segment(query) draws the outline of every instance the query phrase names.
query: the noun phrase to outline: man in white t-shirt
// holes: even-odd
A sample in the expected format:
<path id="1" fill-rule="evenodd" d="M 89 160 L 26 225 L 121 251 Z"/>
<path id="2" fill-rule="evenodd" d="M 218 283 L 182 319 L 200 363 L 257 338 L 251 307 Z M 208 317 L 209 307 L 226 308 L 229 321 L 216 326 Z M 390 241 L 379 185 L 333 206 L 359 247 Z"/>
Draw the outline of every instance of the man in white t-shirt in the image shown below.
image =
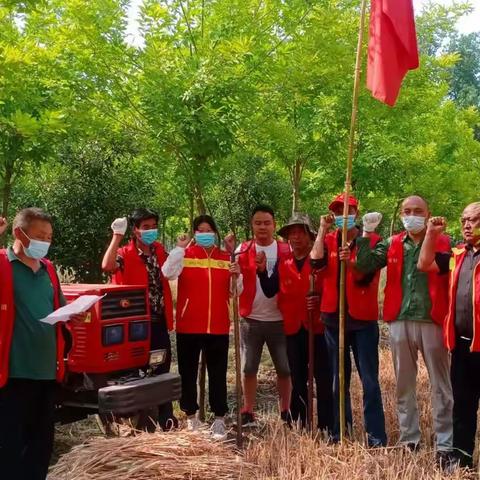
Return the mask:
<path id="1" fill-rule="evenodd" d="M 291 392 L 291 383 L 282 316 L 278 308 L 276 295 L 269 298 L 262 289 L 258 274 L 266 271 L 269 277 L 277 267 L 279 257 L 288 255 L 290 250 L 287 243 L 276 241 L 273 236 L 276 228 L 273 210 L 269 206 L 259 205 L 253 211 L 251 220 L 254 239 L 240 245 L 238 259 L 243 277 L 243 290 L 240 296 L 240 314 L 242 318 L 241 331 L 243 383 L 243 394 L 242 425 L 246 427 L 256 425 L 253 413 L 255 404 L 257 385 L 257 375 L 264 344 L 267 344 L 277 375 L 277 387 L 279 392 L 281 416 L 284 421 L 289 422 L 289 411 Z"/>

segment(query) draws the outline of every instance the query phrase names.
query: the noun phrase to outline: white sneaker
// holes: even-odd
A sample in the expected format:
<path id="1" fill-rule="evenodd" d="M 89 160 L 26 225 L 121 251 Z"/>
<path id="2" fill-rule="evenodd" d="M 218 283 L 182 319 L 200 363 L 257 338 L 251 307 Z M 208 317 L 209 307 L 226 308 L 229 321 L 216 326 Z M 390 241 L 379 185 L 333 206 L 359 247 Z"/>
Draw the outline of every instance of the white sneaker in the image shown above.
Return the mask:
<path id="1" fill-rule="evenodd" d="M 203 425 L 196 415 L 192 415 L 187 417 L 187 425 L 186 429 L 191 432 L 198 431 L 202 428 Z"/>
<path id="2" fill-rule="evenodd" d="M 222 441 L 226 439 L 227 437 L 227 430 L 223 417 L 217 417 L 210 428 L 210 432 L 212 436 L 212 439 L 216 441 Z"/>

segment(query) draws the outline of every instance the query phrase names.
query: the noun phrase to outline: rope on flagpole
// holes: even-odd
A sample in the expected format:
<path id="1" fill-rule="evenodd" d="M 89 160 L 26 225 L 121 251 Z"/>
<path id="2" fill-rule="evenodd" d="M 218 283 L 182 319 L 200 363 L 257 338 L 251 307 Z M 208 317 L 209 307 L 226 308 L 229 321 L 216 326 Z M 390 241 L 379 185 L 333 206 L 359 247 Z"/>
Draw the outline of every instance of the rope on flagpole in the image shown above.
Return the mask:
<path id="1" fill-rule="evenodd" d="M 355 147 L 355 135 L 356 131 L 360 80 L 362 57 L 362 49 L 365 24 L 367 0 L 362 0 L 361 7 L 360 24 L 356 56 L 351 118 L 346 173 L 343 212 L 342 245 L 343 247 L 347 246 L 347 227 L 349 207 L 349 198 L 351 191 L 352 170 L 353 164 L 353 158 Z M 346 261 L 341 261 L 340 282 L 339 309 L 339 398 L 340 442 L 343 443 L 345 435 L 345 337 L 345 325 Z"/>

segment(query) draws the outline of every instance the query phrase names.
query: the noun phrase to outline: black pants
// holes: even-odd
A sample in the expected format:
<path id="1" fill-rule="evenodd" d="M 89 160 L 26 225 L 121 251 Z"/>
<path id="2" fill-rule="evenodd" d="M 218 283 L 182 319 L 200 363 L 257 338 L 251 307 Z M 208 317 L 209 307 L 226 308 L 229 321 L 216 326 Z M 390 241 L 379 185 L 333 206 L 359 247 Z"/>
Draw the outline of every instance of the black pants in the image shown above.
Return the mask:
<path id="1" fill-rule="evenodd" d="M 287 342 L 287 350 L 288 360 L 291 372 L 292 388 L 292 394 L 290 410 L 292 418 L 295 422 L 299 419 L 302 427 L 306 426 L 308 399 L 308 333 L 306 329 L 302 327 L 297 334 L 286 336 Z M 329 364 L 329 360 L 324 334 L 316 334 L 314 337 L 314 374 L 316 386 L 317 402 L 318 428 L 322 430 L 327 430 L 331 433 L 333 426 L 333 378 Z"/>
<path id="2" fill-rule="evenodd" d="M 10 379 L 5 387 L 0 389 L 0 478 L 7 480 L 42 480 L 46 479 L 50 458 L 52 453 L 54 436 L 54 413 L 56 385 L 54 381 L 19 379 Z"/>
<path id="3" fill-rule="evenodd" d="M 164 363 L 158 366 L 153 372 L 157 375 L 170 372 L 171 362 L 171 344 L 165 318 L 163 317 L 156 318 L 152 316 L 151 331 L 151 349 L 166 349 L 167 355 Z M 173 413 L 173 407 L 172 402 L 170 402 L 158 406 L 158 422 L 163 431 L 178 425 L 178 423 Z M 150 417 L 147 411 L 145 414 L 147 418 L 141 420 L 142 427 L 146 424 L 146 429 L 152 431 L 155 429 L 155 425 L 151 424 Z"/>
<path id="4" fill-rule="evenodd" d="M 177 333 L 177 348 L 178 366 L 182 384 L 182 393 L 179 407 L 188 415 L 194 415 L 199 408 L 197 401 L 197 379 L 200 354 L 203 349 L 205 357 L 208 376 L 209 400 L 210 408 L 216 416 L 223 416 L 228 412 L 227 397 L 227 372 L 229 335 L 197 334 L 187 334 Z"/>
<path id="5" fill-rule="evenodd" d="M 452 353 L 451 364 L 451 378 L 453 393 L 454 404 L 453 411 L 453 446 L 460 459 L 462 466 L 471 466 L 474 449 L 477 420 L 477 413 L 480 397 L 480 352 L 470 352 L 469 348 L 471 342 L 457 337 L 456 343 L 456 347 Z M 462 454 L 463 451 L 468 455 Z"/>

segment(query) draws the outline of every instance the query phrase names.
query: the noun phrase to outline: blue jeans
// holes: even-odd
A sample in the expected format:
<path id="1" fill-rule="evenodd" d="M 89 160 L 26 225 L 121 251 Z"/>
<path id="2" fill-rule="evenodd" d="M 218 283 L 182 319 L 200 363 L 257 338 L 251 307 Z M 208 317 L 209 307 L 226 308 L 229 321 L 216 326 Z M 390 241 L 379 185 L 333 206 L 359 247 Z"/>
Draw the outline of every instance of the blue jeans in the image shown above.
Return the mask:
<path id="1" fill-rule="evenodd" d="M 385 429 L 385 421 L 380 387 L 378 379 L 379 367 L 378 345 L 379 341 L 379 331 L 377 321 L 358 330 L 345 332 L 345 410 L 347 429 L 351 428 L 352 422 L 352 413 L 350 397 L 351 362 L 350 353 L 351 349 L 362 384 L 363 390 L 363 406 L 365 427 L 369 447 L 374 446 L 386 445 L 387 441 Z M 326 327 L 325 336 L 331 365 L 334 377 L 334 438 L 339 438 L 339 380 L 338 376 L 339 368 L 339 348 L 338 329 Z"/>

